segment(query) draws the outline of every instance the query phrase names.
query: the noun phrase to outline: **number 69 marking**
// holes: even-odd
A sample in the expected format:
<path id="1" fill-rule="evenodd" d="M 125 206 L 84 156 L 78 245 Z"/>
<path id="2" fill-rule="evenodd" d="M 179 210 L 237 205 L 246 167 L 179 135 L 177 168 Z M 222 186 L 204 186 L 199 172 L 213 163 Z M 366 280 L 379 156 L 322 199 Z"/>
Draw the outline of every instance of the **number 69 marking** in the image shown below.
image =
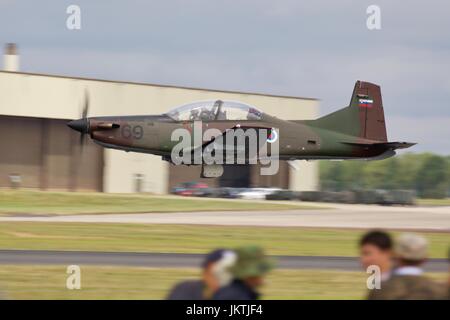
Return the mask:
<path id="1" fill-rule="evenodd" d="M 135 126 L 125 125 L 122 127 L 121 133 L 123 138 L 128 139 L 133 138 L 137 140 L 141 139 L 143 136 L 143 127 L 139 125 Z"/>

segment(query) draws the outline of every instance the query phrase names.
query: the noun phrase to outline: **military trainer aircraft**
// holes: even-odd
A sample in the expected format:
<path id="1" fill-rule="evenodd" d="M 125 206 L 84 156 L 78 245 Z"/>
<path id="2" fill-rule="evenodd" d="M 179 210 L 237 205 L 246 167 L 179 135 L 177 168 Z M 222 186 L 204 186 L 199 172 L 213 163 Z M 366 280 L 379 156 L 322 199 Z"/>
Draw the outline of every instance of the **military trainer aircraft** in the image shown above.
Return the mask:
<path id="1" fill-rule="evenodd" d="M 68 122 L 69 127 L 81 133 L 81 141 L 87 133 L 92 140 L 104 147 L 134 152 L 147 153 L 162 156 L 163 160 L 173 163 L 172 151 L 179 141 L 172 141 L 172 133 L 177 129 L 186 129 L 192 133 L 195 123 L 201 122 L 201 129 L 214 129 L 223 136 L 231 130 L 244 129 L 267 130 L 267 141 L 258 142 L 259 146 L 276 141 L 279 145 L 278 156 L 279 160 L 353 159 L 374 160 L 387 158 L 395 155 L 395 150 L 410 147 L 416 143 L 400 142 L 388 142 L 380 86 L 368 82 L 356 81 L 349 105 L 323 117 L 313 120 L 283 120 L 263 112 L 256 107 L 241 102 L 221 100 L 196 102 L 187 104 L 160 115 L 118 116 L 87 117 L 89 102 L 87 95 L 82 118 Z M 191 153 L 195 150 L 203 149 L 217 139 L 217 135 L 212 137 L 194 139 L 190 147 L 182 149 L 181 154 Z M 202 162 L 196 164 L 202 165 L 202 177 L 216 177 L 221 175 L 223 171 L 222 164 L 213 164 Z"/>

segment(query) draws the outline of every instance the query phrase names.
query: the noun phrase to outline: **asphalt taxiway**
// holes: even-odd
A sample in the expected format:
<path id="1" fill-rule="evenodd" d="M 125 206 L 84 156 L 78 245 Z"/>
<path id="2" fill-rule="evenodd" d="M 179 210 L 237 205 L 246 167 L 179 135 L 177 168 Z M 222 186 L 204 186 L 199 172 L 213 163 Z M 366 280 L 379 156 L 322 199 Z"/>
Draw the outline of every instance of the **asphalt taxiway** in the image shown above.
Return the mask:
<path id="1" fill-rule="evenodd" d="M 450 232 L 450 206 L 436 207 L 391 207 L 364 205 L 325 204 L 330 208 L 324 209 L 323 204 L 315 209 L 302 209 L 271 211 L 224 211 L 190 212 L 120 214 L 97 214 L 53 216 L 20 215 L 4 216 L 0 217 L 0 222 L 9 221 L 52 222 L 115 223 L 179 224 L 216 225 L 266 226 L 281 227 L 315 227 L 338 228 L 361 228 L 365 229 L 374 228 L 419 230 L 426 230 Z M 314 204 L 305 203 L 309 206 Z"/>
<path id="2" fill-rule="evenodd" d="M 7 265 L 68 265 L 76 264 L 81 266 L 86 265 L 120 266 L 141 267 L 150 267 L 159 268 L 163 267 L 184 268 L 190 268 L 199 267 L 204 256 L 200 254 L 166 253 L 113 252 L 73 251 L 20 250 L 0 250 L 0 264 Z M 357 271 L 362 269 L 356 257 L 320 256 L 273 256 L 277 267 L 281 269 L 319 269 Z M 446 259 L 430 259 L 425 266 L 426 270 L 432 272 L 448 272 L 448 263 Z"/>

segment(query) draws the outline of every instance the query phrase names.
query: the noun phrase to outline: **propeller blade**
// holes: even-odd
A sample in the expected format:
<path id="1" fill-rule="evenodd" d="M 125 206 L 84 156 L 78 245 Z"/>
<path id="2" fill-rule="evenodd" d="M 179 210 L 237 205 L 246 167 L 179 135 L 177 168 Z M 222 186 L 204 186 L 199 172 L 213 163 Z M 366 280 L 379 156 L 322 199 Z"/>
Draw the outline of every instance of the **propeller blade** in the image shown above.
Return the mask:
<path id="1" fill-rule="evenodd" d="M 89 95 L 87 90 L 85 90 L 85 98 L 84 105 L 82 113 L 82 118 L 86 118 L 88 114 L 89 110 Z"/>
<path id="2" fill-rule="evenodd" d="M 79 141 L 81 146 L 83 146 L 85 141 L 85 135 L 84 133 L 80 133 L 80 141 Z"/>
<path id="3" fill-rule="evenodd" d="M 89 93 L 87 89 L 85 89 L 84 101 L 84 105 L 82 110 L 81 119 L 88 121 L 86 119 L 89 113 L 89 106 L 90 104 Z M 81 151 L 83 150 L 86 139 L 85 138 L 85 134 L 86 133 L 82 132 L 80 134 L 80 140 L 79 140 Z"/>

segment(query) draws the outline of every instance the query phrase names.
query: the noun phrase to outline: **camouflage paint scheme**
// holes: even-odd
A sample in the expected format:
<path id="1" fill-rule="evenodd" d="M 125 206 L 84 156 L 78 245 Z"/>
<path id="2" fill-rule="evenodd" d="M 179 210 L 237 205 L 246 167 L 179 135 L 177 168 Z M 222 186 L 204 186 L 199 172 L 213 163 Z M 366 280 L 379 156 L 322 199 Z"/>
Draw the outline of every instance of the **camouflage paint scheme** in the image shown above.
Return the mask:
<path id="1" fill-rule="evenodd" d="M 277 128 L 279 132 L 279 156 L 281 160 L 312 159 L 382 159 L 395 155 L 395 150 L 399 148 L 408 148 L 415 143 L 397 142 L 387 142 L 387 138 L 380 86 L 367 82 L 357 81 L 355 85 L 349 106 L 315 120 L 282 120 L 263 112 L 259 120 L 219 120 L 203 121 L 203 132 L 209 128 L 216 128 L 223 133 L 228 129 L 239 127 L 262 128 L 266 129 Z M 177 121 L 166 114 L 161 115 L 124 116 L 114 117 L 96 117 L 84 118 L 70 122 L 68 126 L 84 134 L 88 134 L 97 143 L 107 148 L 160 155 L 166 160 L 170 161 L 171 150 L 178 141 L 171 141 L 171 133 L 178 128 L 184 128 L 192 131 L 193 121 Z M 373 101 L 362 105 L 361 101 Z"/>

